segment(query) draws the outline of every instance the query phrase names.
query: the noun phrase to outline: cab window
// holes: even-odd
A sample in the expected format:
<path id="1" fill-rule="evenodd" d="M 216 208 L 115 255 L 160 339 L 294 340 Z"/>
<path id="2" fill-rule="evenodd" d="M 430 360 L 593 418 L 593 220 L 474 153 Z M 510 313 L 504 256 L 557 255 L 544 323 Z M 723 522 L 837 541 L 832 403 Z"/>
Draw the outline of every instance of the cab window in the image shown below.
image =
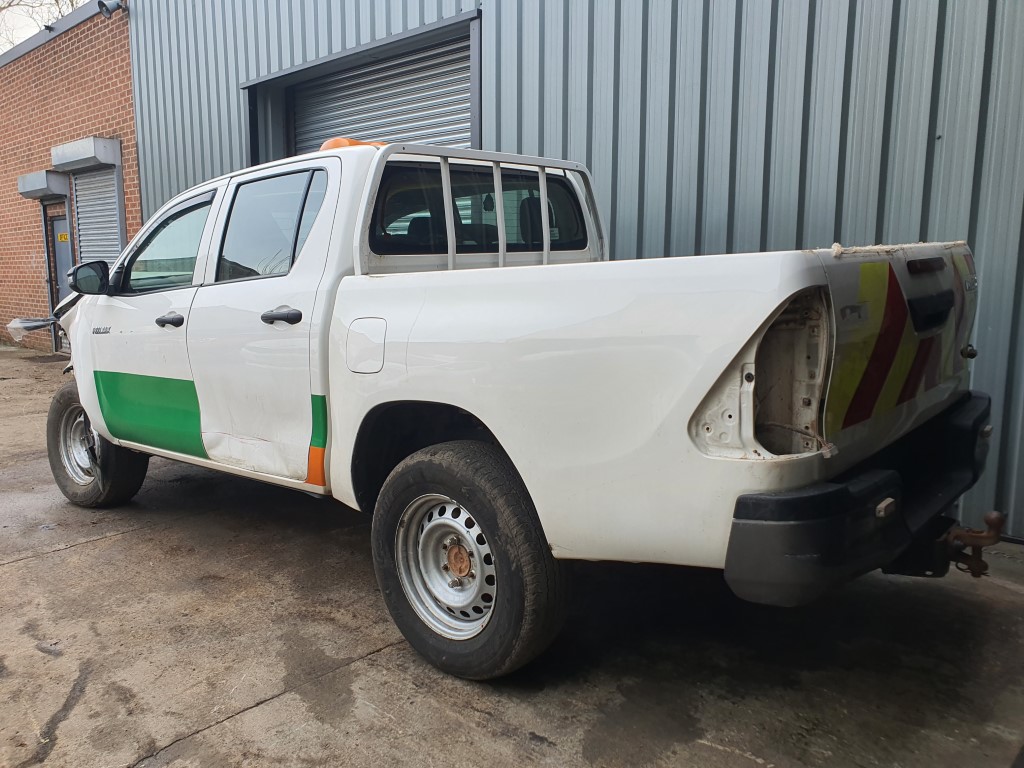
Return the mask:
<path id="1" fill-rule="evenodd" d="M 501 200 L 496 199 L 492 167 L 451 163 L 449 167 L 456 254 L 498 253 L 499 243 L 497 205 L 502 207 L 508 252 L 537 252 L 543 249 L 543 235 L 539 175 L 536 171 L 501 168 L 502 190 Z M 375 204 L 369 240 L 371 250 L 378 255 L 401 254 L 446 254 L 448 249 L 441 170 L 437 163 L 415 162 L 390 162 L 384 168 Z M 566 178 L 550 170 L 546 175 L 551 251 L 584 250 L 587 246 L 587 232 L 582 210 L 576 194 Z"/>
<path id="2" fill-rule="evenodd" d="M 318 170 L 284 174 L 241 184 L 237 188 L 230 212 L 217 263 L 216 281 L 220 282 L 287 274 L 303 246 L 325 197 L 327 177 L 326 171 Z"/>
<path id="3" fill-rule="evenodd" d="M 158 224 L 132 256 L 122 283 L 122 291 L 126 293 L 139 293 L 172 289 L 191 285 L 203 233 L 210 210 L 212 199 L 212 193 L 193 205 L 185 204 L 174 211 Z"/>
<path id="4" fill-rule="evenodd" d="M 499 246 L 493 170 L 489 167 L 451 164 L 450 172 L 455 230 L 457 239 L 456 253 L 497 253 Z"/>
<path id="5" fill-rule="evenodd" d="M 378 191 L 369 238 L 371 249 L 378 254 L 446 254 L 448 249 L 441 176 L 439 165 L 435 163 L 402 162 L 387 164 L 384 169 Z"/>
<path id="6" fill-rule="evenodd" d="M 508 252 L 529 252 L 542 250 L 543 246 L 539 174 L 534 171 L 502 168 L 503 209 Z M 587 235 L 581 207 L 575 192 L 564 177 L 548 172 L 546 176 L 548 219 L 551 251 L 564 251 L 581 250 L 587 247 Z"/>

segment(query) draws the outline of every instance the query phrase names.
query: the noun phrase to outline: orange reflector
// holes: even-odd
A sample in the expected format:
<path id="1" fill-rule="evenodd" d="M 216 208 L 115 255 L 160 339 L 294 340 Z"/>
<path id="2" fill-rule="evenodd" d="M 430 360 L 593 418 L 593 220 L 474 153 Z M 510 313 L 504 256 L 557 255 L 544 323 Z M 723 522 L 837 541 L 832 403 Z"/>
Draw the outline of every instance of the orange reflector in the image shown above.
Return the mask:
<path id="1" fill-rule="evenodd" d="M 343 137 L 335 137 L 324 141 L 319 150 L 323 151 L 353 146 L 373 146 L 380 147 L 387 145 L 383 142 L 367 142 L 351 138 Z"/>
<path id="2" fill-rule="evenodd" d="M 325 471 L 325 448 L 310 446 L 308 450 L 306 483 L 319 486 L 326 486 Z"/>

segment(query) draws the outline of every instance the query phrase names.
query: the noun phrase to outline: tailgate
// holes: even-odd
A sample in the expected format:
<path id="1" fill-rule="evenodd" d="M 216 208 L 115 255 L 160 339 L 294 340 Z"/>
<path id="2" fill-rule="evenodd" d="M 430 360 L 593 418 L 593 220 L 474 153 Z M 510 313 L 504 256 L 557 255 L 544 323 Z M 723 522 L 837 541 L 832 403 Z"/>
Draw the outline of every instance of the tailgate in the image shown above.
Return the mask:
<path id="1" fill-rule="evenodd" d="M 847 461 L 872 453 L 902 436 L 944 408 L 969 387 L 966 358 L 960 353 L 969 342 L 977 301 L 977 282 L 972 254 L 965 242 L 846 248 L 835 246 L 832 251 L 818 251 L 828 278 L 832 307 L 835 348 L 825 405 L 824 438 L 847 452 Z"/>

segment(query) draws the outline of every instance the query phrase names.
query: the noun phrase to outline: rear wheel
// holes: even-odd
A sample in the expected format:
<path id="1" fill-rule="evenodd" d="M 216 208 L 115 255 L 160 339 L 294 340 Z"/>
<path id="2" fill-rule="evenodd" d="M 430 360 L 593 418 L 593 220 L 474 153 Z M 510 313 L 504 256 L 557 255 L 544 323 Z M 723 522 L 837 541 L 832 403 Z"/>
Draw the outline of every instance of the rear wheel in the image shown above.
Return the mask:
<path id="1" fill-rule="evenodd" d="M 61 388 L 52 400 L 47 419 L 47 444 L 50 467 L 57 486 L 71 502 L 83 507 L 108 507 L 126 503 L 138 492 L 146 476 L 149 457 L 115 445 L 95 432 L 79 399 L 76 383 L 72 381 Z"/>
<path id="2" fill-rule="evenodd" d="M 429 447 L 409 456 L 387 477 L 374 513 L 372 537 L 376 574 L 388 610 L 411 645 L 432 664 L 456 676 L 474 679 L 492 678 L 511 672 L 540 654 L 556 635 L 564 619 L 566 591 L 563 565 L 552 557 L 534 507 L 520 479 L 506 456 L 488 444 L 461 440 Z"/>

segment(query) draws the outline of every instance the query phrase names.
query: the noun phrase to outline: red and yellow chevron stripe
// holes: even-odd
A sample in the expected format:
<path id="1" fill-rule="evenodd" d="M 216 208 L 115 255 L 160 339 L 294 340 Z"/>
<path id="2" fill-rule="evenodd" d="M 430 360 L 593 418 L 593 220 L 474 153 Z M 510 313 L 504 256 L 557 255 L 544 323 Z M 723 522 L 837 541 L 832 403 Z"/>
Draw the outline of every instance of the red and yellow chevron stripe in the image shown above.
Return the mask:
<path id="1" fill-rule="evenodd" d="M 914 328 L 905 294 L 893 265 L 886 261 L 869 262 L 859 265 L 858 305 L 866 314 L 866 319 L 854 330 L 849 330 L 845 339 L 840 327 L 825 416 L 826 435 L 833 435 L 842 430 L 884 415 L 963 370 L 964 362 L 959 350 L 965 345 L 968 323 L 963 321 L 973 311 L 965 294 L 964 281 L 975 271 L 969 254 L 955 254 L 946 265 L 952 267 L 953 276 L 954 308 L 946 322 L 934 331 L 919 336 Z"/>

